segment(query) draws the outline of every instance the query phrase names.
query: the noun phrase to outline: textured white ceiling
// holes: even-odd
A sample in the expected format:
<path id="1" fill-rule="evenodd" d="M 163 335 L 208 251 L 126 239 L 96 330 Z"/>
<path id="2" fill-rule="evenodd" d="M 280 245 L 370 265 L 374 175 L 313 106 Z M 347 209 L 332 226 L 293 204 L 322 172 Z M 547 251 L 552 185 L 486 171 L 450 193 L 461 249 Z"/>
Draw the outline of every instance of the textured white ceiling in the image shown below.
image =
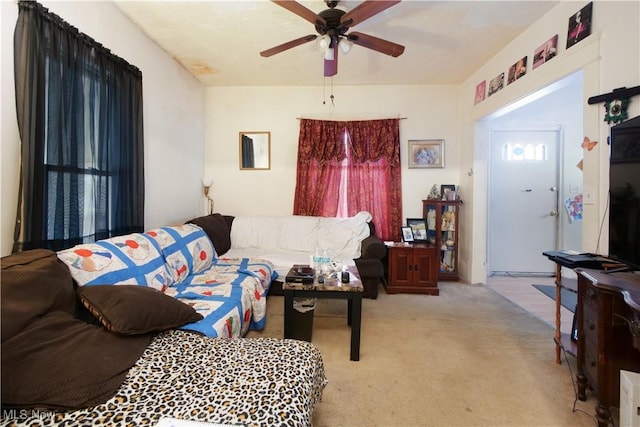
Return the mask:
<path id="1" fill-rule="evenodd" d="M 312 24 L 268 0 L 164 1 L 155 0 L 125 1 L 115 0 L 116 5 L 152 39 L 207 86 L 283 85 L 323 85 L 323 56 L 315 40 L 268 58 L 260 57 L 259 52 L 299 37 L 316 33 Z M 353 27 L 351 31 L 358 31 L 404 45 L 405 53 L 395 58 L 355 45 L 348 54 L 339 54 L 338 73 L 333 79 L 333 85 L 372 85 L 457 84 L 462 82 L 525 29 L 551 9 L 558 1 L 485 1 L 444 1 L 406 0 Z M 317 13 L 327 8 L 325 1 L 299 1 L 309 9 Z M 361 2 L 340 0 L 338 7 L 349 11 Z"/>

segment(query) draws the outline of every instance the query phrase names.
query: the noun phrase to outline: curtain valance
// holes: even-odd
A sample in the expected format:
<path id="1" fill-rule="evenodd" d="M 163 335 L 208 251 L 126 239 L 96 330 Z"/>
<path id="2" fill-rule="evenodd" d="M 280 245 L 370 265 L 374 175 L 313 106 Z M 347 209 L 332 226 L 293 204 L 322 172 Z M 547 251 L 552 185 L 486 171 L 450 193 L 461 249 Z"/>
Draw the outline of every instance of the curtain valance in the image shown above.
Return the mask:
<path id="1" fill-rule="evenodd" d="M 331 121 L 307 119 L 301 119 L 300 126 L 298 163 L 307 163 L 312 160 L 322 163 L 332 161 L 342 161 L 346 156 L 344 141 L 345 131 L 348 136 L 352 159 L 357 162 L 374 161 L 386 158 L 390 165 L 400 165 L 399 134 L 399 119 L 364 120 L 360 121 Z"/>

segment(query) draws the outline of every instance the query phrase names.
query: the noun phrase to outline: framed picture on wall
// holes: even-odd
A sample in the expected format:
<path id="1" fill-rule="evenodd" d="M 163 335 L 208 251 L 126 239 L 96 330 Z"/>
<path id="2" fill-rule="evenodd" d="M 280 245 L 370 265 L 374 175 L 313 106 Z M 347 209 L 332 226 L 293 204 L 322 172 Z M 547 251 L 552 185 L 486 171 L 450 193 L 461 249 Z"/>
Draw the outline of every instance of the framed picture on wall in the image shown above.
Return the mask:
<path id="1" fill-rule="evenodd" d="M 527 56 L 524 56 L 509 68 L 507 80 L 508 84 L 514 83 L 513 82 L 526 74 L 527 64 Z"/>
<path id="2" fill-rule="evenodd" d="M 485 99 L 486 95 L 486 80 L 484 80 L 477 85 L 476 86 L 475 97 L 474 101 L 474 105 L 477 104 Z"/>
<path id="3" fill-rule="evenodd" d="M 556 56 L 557 52 L 558 33 L 534 50 L 532 69 L 536 69 L 538 67 Z"/>
<path id="4" fill-rule="evenodd" d="M 497 75 L 494 79 L 493 78 L 490 82 L 488 90 L 488 96 L 490 96 L 494 94 L 503 88 L 504 84 L 504 77 L 505 73 L 503 72 Z"/>
<path id="5" fill-rule="evenodd" d="M 569 48 L 585 38 L 591 34 L 591 26 L 593 3 L 589 3 L 569 18 L 566 47 Z"/>
<path id="6" fill-rule="evenodd" d="M 444 139 L 434 139 L 432 140 L 408 140 L 409 160 L 409 168 L 444 168 Z"/>

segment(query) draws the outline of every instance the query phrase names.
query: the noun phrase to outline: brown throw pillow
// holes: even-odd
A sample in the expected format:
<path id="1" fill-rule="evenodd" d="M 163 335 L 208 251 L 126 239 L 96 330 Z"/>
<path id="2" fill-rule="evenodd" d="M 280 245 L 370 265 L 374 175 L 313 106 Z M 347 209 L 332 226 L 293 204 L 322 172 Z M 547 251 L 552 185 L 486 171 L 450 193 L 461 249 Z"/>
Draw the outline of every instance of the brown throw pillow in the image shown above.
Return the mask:
<path id="1" fill-rule="evenodd" d="M 70 271 L 64 263 L 58 259 L 54 251 L 43 249 L 36 249 L 18 253 L 1 258 L 0 263 L 1 289 L 0 287 L 1 339 L 2 343 L 14 336 L 47 313 L 56 310 L 63 311 L 72 315 L 75 313 L 77 300 Z"/>
<path id="2" fill-rule="evenodd" d="M 202 228 L 212 242 L 218 256 L 225 254 L 231 248 L 230 233 L 230 227 L 226 217 L 218 213 L 200 217 L 189 220 L 187 223 L 192 223 Z"/>
<path id="3" fill-rule="evenodd" d="M 203 316 L 196 312 L 194 308 L 153 288 L 133 285 L 91 285 L 78 288 L 77 294 L 84 305 L 109 331 L 124 335 L 144 334 L 179 327 L 183 325 L 201 320 Z"/>
<path id="4" fill-rule="evenodd" d="M 2 343 L 1 362 L 1 383 L 2 407 L 28 407 L 61 409 L 76 409 L 90 407 L 103 403 L 117 392 L 129 370 L 136 362 L 151 341 L 151 334 L 126 336 L 114 334 L 98 325 L 91 325 L 75 318 L 71 314 L 60 311 L 51 311 L 34 321 L 16 335 Z"/>

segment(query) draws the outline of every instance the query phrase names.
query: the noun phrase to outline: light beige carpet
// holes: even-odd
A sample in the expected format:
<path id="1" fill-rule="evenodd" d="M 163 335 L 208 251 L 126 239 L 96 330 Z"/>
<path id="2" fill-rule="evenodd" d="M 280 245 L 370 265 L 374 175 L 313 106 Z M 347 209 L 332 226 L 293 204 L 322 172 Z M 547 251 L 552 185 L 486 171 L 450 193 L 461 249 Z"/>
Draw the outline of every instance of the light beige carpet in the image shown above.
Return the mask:
<path id="1" fill-rule="evenodd" d="M 556 365 L 552 327 L 483 285 L 440 284 L 440 296 L 399 294 L 387 295 L 382 291 L 377 300 L 364 299 L 363 304 L 362 331 L 360 361 L 349 361 L 350 331 L 346 323 L 347 302 L 343 300 L 319 300 L 314 313 L 313 336 L 312 342 L 321 350 L 329 383 L 314 414 L 314 426 L 595 426 L 593 418 L 595 399 L 591 394 L 587 402 L 577 402 L 578 412 L 573 411 L 575 396 L 569 366 L 575 374 L 575 359 L 569 356 L 570 364 Z M 269 297 L 267 327 L 262 331 L 249 333 L 248 337 L 263 336 L 283 337 L 283 297 Z"/>

